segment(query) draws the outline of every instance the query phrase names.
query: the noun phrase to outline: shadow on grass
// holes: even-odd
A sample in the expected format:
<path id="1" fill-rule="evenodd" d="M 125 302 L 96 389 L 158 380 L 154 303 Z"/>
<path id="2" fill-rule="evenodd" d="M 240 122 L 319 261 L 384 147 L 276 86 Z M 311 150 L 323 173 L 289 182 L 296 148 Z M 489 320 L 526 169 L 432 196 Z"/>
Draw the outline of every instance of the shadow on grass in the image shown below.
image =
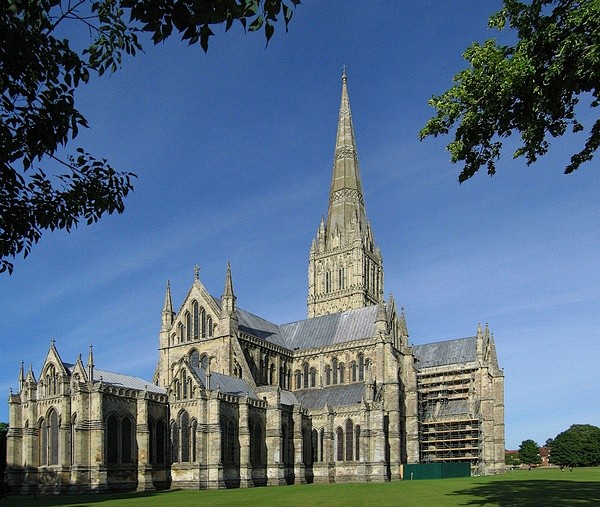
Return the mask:
<path id="1" fill-rule="evenodd" d="M 514 507 L 541 505 L 547 506 L 600 505 L 600 484 L 596 482 L 577 482 L 566 480 L 507 480 L 486 483 L 451 493 L 450 495 L 459 495 L 470 498 L 460 505 L 479 505 L 494 504 L 499 506 Z"/>
<path id="2" fill-rule="evenodd" d="M 0 507 L 6 506 L 15 507 L 55 507 L 59 506 L 80 507 L 84 507 L 99 503 L 105 503 L 116 500 L 119 501 L 132 500 L 139 501 L 142 499 L 161 496 L 160 503 L 164 502 L 169 505 L 169 501 L 168 494 L 179 491 L 179 489 L 149 492 L 135 492 L 113 493 L 90 494 L 80 495 L 54 495 L 50 494 L 38 495 L 10 495 L 5 499 L 0 498 Z M 159 500 L 155 499 L 157 505 Z"/>

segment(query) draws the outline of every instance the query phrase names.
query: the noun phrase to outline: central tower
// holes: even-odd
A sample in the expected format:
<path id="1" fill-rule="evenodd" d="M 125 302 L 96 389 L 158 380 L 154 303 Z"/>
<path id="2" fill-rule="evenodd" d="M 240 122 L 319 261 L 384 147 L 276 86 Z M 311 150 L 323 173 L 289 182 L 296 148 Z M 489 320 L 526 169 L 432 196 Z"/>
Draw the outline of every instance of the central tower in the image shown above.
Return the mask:
<path id="1" fill-rule="evenodd" d="M 383 270 L 380 249 L 376 247 L 370 225 L 366 217 L 358 159 L 347 88 L 347 78 L 345 71 L 342 76 L 342 90 L 327 218 L 322 220 L 311 246 L 309 258 L 307 307 L 309 318 L 377 304 L 383 296 Z"/>

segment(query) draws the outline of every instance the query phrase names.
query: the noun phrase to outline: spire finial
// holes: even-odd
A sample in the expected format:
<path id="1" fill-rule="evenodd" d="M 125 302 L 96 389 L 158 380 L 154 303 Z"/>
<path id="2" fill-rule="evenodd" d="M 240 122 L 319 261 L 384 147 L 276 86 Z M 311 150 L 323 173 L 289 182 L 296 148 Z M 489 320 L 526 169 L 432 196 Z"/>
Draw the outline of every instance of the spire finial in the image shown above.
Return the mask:
<path id="1" fill-rule="evenodd" d="M 342 71 L 342 80 L 345 82 L 347 79 L 346 68 L 346 64 L 343 64 Z"/>
<path id="2" fill-rule="evenodd" d="M 162 315 L 162 329 L 165 330 L 171 326 L 173 322 L 174 315 L 172 301 L 171 297 L 170 282 L 168 279 L 165 294 L 165 298 L 163 306 Z"/>
<path id="3" fill-rule="evenodd" d="M 233 287 L 231 269 L 230 261 L 228 259 L 227 263 L 227 267 L 225 285 L 223 296 L 223 297 L 230 296 L 228 297 L 233 297 Z"/>
<path id="4" fill-rule="evenodd" d="M 198 264 L 196 264 L 194 268 L 194 279 L 197 281 L 199 281 L 199 278 L 200 268 Z"/>

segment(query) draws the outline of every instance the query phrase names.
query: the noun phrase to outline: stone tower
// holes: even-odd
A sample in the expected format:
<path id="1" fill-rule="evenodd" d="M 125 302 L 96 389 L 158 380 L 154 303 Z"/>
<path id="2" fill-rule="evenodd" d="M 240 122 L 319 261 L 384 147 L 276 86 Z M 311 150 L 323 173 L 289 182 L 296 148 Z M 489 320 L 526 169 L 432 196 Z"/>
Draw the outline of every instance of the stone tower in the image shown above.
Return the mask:
<path id="1" fill-rule="evenodd" d="M 309 260 L 307 305 L 309 318 L 378 304 L 383 294 L 383 270 L 381 252 L 375 244 L 373 235 L 366 216 L 356 145 L 347 89 L 347 79 L 345 71 L 342 76 L 342 91 L 327 218 L 322 220 L 311 246 Z"/>

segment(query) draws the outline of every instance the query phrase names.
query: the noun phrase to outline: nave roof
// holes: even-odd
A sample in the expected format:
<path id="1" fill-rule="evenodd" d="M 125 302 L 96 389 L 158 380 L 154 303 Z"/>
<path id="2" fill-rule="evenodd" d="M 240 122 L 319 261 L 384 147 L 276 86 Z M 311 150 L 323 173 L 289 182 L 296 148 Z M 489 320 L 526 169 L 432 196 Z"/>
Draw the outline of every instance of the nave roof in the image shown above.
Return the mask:
<path id="1" fill-rule="evenodd" d="M 455 364 L 461 364 L 476 361 L 476 336 L 436 342 L 414 346 L 415 366 L 417 369 Z"/>
<path id="2" fill-rule="evenodd" d="M 167 394 L 165 389 L 139 377 L 94 368 L 94 381 L 96 382 L 103 381 L 101 383 L 140 391 L 148 390 L 146 391 L 159 394 Z M 63 363 L 70 373 L 72 373 L 75 366 L 74 364 Z"/>
<path id="3" fill-rule="evenodd" d="M 316 317 L 280 325 L 275 324 L 242 309 L 237 307 L 238 326 L 241 331 L 274 344 L 291 350 L 316 348 L 341 343 L 368 338 L 375 335 L 375 322 L 377 314 L 377 305 L 350 310 L 344 312 Z"/>
<path id="4" fill-rule="evenodd" d="M 318 409 L 328 405 L 332 407 L 354 405 L 359 403 L 363 400 L 365 391 L 365 383 L 358 383 L 329 386 L 318 389 L 313 388 L 309 389 L 298 390 L 293 393 L 303 408 L 314 409 Z"/>

